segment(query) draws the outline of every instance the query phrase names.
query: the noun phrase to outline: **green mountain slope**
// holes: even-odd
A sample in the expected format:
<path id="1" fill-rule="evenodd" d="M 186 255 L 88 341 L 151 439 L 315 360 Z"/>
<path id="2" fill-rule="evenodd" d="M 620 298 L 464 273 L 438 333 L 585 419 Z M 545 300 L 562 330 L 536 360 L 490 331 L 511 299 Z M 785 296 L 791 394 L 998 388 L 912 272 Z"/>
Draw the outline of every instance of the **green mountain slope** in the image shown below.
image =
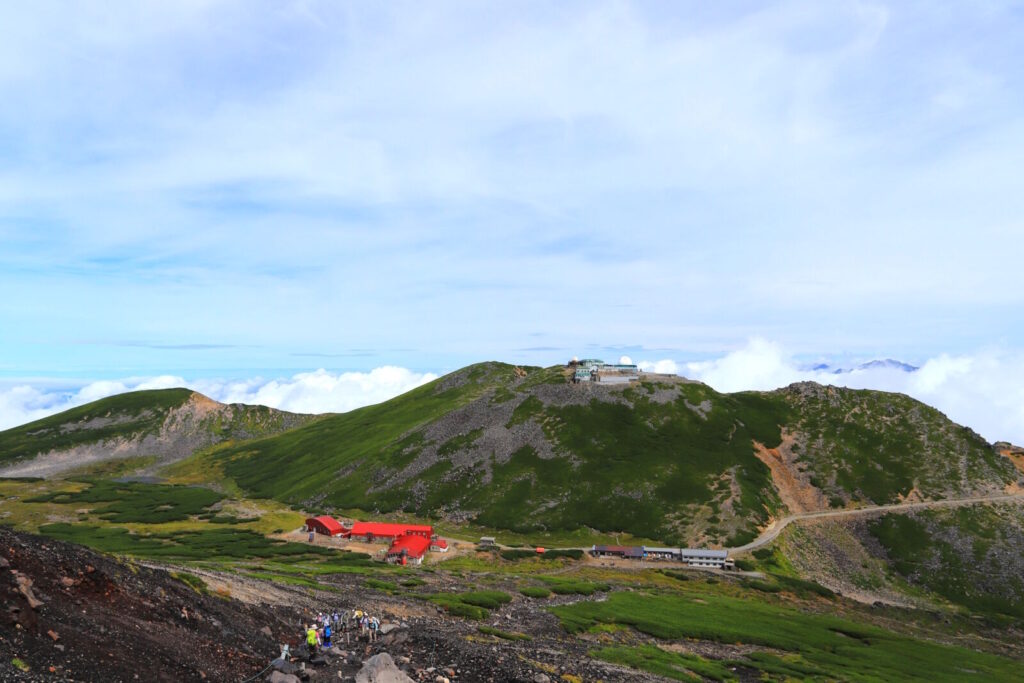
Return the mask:
<path id="1" fill-rule="evenodd" d="M 990 492 L 1017 480 L 1018 475 L 1011 461 L 971 430 L 954 423 L 939 411 L 905 395 L 866 390 L 854 390 L 801 382 L 780 391 L 792 408 L 792 420 L 787 427 L 794 437 L 788 449 L 795 465 L 806 471 L 810 482 L 830 498 L 878 504 L 898 502 L 910 495 L 924 499 L 962 495 L 983 491 Z"/>
<path id="2" fill-rule="evenodd" d="M 7 476 L 49 476 L 88 464 L 114 459 L 145 457 L 167 464 L 192 455 L 196 450 L 229 440 L 248 439 L 275 434 L 309 422 L 313 417 L 297 415 L 260 406 L 223 405 L 188 389 L 168 389 L 126 393 L 106 398 L 24 425 L 0 433 L 0 474 Z"/>
<path id="3" fill-rule="evenodd" d="M 82 445 L 135 433 L 144 433 L 158 429 L 169 411 L 180 407 L 189 400 L 193 392 L 186 389 L 168 389 L 125 393 L 106 398 L 53 415 L 0 433 L 0 463 L 6 464 L 53 450 L 65 450 Z"/>
<path id="4" fill-rule="evenodd" d="M 326 418 L 273 437 L 219 448 L 203 455 L 201 465 L 229 478 L 251 494 L 314 507 L 357 508 L 379 512 L 402 511 L 518 531 L 592 529 L 623 532 L 673 543 L 738 543 L 750 538 L 773 516 L 796 505 L 792 496 L 779 489 L 765 461 L 764 448 L 772 451 L 791 482 L 825 504 L 878 503 L 1000 490 L 1020 476 L 1010 462 L 974 433 L 952 423 L 940 413 L 904 396 L 802 384 L 774 392 L 721 394 L 702 384 L 657 375 L 629 387 L 568 383 L 563 368 L 521 370 L 496 362 L 469 367 L 382 404 Z"/>

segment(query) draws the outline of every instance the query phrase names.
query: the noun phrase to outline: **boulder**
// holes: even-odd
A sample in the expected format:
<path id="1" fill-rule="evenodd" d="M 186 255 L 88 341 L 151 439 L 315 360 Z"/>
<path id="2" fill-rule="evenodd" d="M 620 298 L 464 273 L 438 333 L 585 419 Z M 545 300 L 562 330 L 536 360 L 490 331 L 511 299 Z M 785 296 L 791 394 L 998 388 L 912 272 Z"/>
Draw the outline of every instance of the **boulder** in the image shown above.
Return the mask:
<path id="1" fill-rule="evenodd" d="M 298 671 L 299 667 L 290 661 L 279 658 L 272 661 L 271 665 L 275 670 L 285 674 L 293 674 Z"/>
<path id="2" fill-rule="evenodd" d="M 28 576 L 12 570 L 14 576 L 19 590 L 33 610 L 37 609 L 45 604 L 35 596 L 32 590 L 33 582 Z"/>
<path id="3" fill-rule="evenodd" d="M 363 663 L 363 667 L 356 675 L 356 683 L 415 683 L 410 677 L 400 670 L 388 653 L 381 653 L 371 657 Z"/>
<path id="4" fill-rule="evenodd" d="M 385 635 L 394 630 L 400 628 L 399 624 L 393 623 L 382 623 L 379 630 L 381 635 Z"/>
<path id="5" fill-rule="evenodd" d="M 296 675 L 284 673 L 274 670 L 267 679 L 268 683 L 300 683 L 300 679 Z"/>

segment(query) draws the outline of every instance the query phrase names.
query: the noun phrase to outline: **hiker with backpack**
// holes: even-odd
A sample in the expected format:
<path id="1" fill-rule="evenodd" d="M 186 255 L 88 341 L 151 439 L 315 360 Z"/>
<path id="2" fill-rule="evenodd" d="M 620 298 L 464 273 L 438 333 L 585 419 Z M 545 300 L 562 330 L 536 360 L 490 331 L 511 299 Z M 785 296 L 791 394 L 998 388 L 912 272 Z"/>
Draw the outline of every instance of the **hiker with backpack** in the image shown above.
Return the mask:
<path id="1" fill-rule="evenodd" d="M 323 643 L 325 648 L 330 648 L 332 645 L 331 639 L 332 637 L 332 628 L 331 624 L 329 620 L 325 620 L 323 628 Z"/>
<path id="2" fill-rule="evenodd" d="M 320 642 L 319 636 L 317 630 L 313 624 L 310 624 L 306 631 L 306 642 L 310 657 L 311 658 L 317 655 Z"/>
<path id="3" fill-rule="evenodd" d="M 380 620 L 375 616 L 370 619 L 369 629 L 370 627 L 370 642 L 377 642 L 380 626 Z"/>

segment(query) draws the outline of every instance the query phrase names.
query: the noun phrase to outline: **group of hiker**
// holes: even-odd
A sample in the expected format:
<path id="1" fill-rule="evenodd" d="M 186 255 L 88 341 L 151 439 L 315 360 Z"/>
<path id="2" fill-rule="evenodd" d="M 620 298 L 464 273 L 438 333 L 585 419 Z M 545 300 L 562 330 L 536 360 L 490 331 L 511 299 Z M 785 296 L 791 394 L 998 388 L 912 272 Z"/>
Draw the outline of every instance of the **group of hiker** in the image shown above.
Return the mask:
<path id="1" fill-rule="evenodd" d="M 334 638 L 340 640 L 343 636 L 345 644 L 349 644 L 351 637 L 355 637 L 357 641 L 363 639 L 369 642 L 376 642 L 379 636 L 381 623 L 379 618 L 371 615 L 360 609 L 349 611 L 335 611 L 331 613 L 319 613 L 314 623 L 306 626 L 306 643 L 311 655 L 315 655 L 321 647 L 328 648 L 332 647 Z"/>

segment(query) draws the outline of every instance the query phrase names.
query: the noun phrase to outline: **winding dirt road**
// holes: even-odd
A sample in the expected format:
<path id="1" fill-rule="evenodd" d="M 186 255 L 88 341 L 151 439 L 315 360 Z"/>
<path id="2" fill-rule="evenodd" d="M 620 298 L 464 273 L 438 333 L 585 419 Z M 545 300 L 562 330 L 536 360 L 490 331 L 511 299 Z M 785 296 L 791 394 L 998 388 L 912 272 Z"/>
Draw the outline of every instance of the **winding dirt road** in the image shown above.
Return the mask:
<path id="1" fill-rule="evenodd" d="M 1024 493 L 998 494 L 957 499 L 952 499 L 873 506 L 854 509 L 818 511 L 790 515 L 772 523 L 757 539 L 745 545 L 726 549 L 731 553 L 739 553 L 754 550 L 772 541 L 791 523 L 806 519 L 814 519 L 861 516 L 876 513 L 894 511 L 900 512 L 917 509 L 947 507 L 957 507 L 967 505 L 1004 502 L 1024 502 Z"/>

